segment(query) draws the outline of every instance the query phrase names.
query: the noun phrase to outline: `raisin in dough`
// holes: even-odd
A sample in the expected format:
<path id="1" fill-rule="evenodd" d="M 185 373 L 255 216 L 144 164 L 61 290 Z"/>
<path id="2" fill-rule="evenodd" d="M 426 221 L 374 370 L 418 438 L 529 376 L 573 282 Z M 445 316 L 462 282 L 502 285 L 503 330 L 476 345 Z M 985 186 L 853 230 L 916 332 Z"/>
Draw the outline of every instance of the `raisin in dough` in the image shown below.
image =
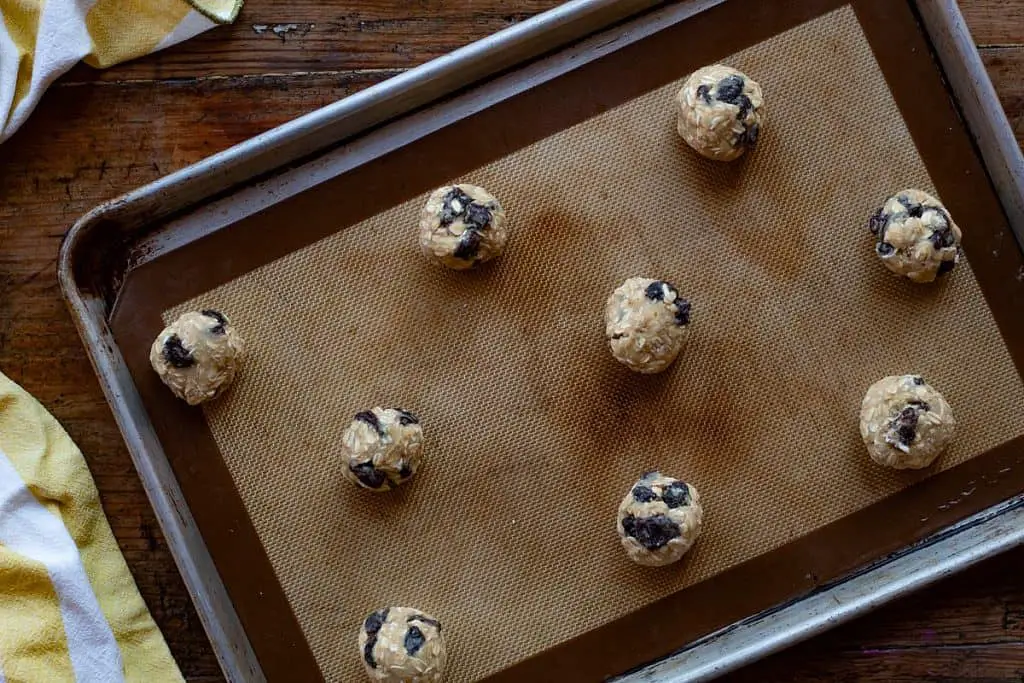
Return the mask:
<path id="1" fill-rule="evenodd" d="M 342 436 L 342 449 L 346 465 L 345 476 L 360 487 L 375 491 L 387 491 L 405 482 L 415 474 L 422 461 L 422 428 L 417 417 L 406 410 L 375 407 L 371 410 L 360 412 L 354 418 Z"/>
<path id="2" fill-rule="evenodd" d="M 648 472 L 636 483 L 622 501 L 618 509 L 617 528 L 621 542 L 629 558 L 639 564 L 647 566 L 663 566 L 677 561 L 689 550 L 700 535 L 703 513 L 699 495 L 696 489 L 685 482 L 654 472 Z"/>
<path id="3" fill-rule="evenodd" d="M 617 360 L 636 372 L 651 374 L 663 371 L 670 365 L 685 345 L 690 319 L 690 303 L 679 295 L 675 287 L 664 281 L 635 277 L 627 280 L 612 293 L 607 302 L 605 312 L 605 328 L 612 354 Z"/>
<path id="4" fill-rule="evenodd" d="M 417 609 L 402 607 L 391 607 L 377 610 L 365 619 L 358 638 L 359 652 L 370 680 L 382 683 L 439 683 L 442 679 L 446 664 L 446 650 L 440 622 Z"/>
<path id="5" fill-rule="evenodd" d="M 440 187 L 431 194 L 421 214 L 419 239 L 422 252 L 432 262 L 457 270 L 464 270 L 497 257 L 503 250 L 507 241 L 507 232 L 505 226 L 505 213 L 498 200 L 481 187 L 469 184 Z"/>
<path id="6" fill-rule="evenodd" d="M 690 75 L 676 98 L 679 112 L 678 133 L 691 147 L 703 156 L 718 161 L 732 161 L 743 155 L 746 150 L 755 146 L 759 136 L 763 117 L 763 95 L 759 85 L 743 73 L 724 65 L 718 64 L 701 68 Z"/>
<path id="7" fill-rule="evenodd" d="M 875 252 L 889 270 L 919 283 L 932 282 L 936 277 L 952 271 L 958 262 L 961 231 L 939 200 L 924 192 L 908 188 L 892 196 L 869 219 L 869 228 L 876 238 Z"/>
<path id="8" fill-rule="evenodd" d="M 899 469 L 916 469 L 928 467 L 947 446 L 954 434 L 956 423 L 950 406 L 940 393 L 926 383 L 922 377 L 915 375 L 888 376 L 870 386 L 863 400 L 860 415 L 860 432 L 871 458 L 879 464 Z"/>
<path id="9" fill-rule="evenodd" d="M 201 312 L 186 312 L 160 333 L 152 345 L 150 355 L 151 366 L 176 396 L 193 405 L 216 398 L 232 383 L 244 356 L 244 342 L 225 316 L 216 310 L 208 309 Z"/>

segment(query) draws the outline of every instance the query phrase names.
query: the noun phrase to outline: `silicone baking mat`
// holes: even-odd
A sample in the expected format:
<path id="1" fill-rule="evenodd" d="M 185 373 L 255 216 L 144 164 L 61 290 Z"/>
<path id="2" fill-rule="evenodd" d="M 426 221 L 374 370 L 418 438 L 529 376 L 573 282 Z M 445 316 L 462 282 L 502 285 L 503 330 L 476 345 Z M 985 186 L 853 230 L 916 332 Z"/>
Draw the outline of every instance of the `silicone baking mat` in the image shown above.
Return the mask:
<path id="1" fill-rule="evenodd" d="M 969 264 L 964 261 L 945 282 L 921 287 L 891 276 L 875 259 L 865 221 L 886 195 L 907 186 L 936 191 L 852 8 L 843 7 L 723 59 L 761 82 L 768 116 L 757 151 L 735 164 L 719 164 L 698 158 L 675 134 L 673 97 L 686 74 L 665 85 L 461 176 L 499 196 L 508 213 L 512 238 L 504 257 L 478 272 L 454 273 L 429 266 L 417 252 L 416 225 L 424 193 L 166 311 L 165 322 L 186 309 L 216 307 L 227 313 L 247 340 L 250 356 L 233 390 L 205 410 L 210 429 L 295 616 L 326 680 L 353 681 L 363 676 L 355 639 L 362 617 L 381 605 L 410 605 L 432 613 L 445 624 L 451 683 L 475 681 L 787 543 L 1024 434 L 1024 388 Z M 857 434 L 857 411 L 866 386 L 887 374 L 921 373 L 949 399 L 960 425 L 955 441 L 935 468 L 921 473 L 892 472 L 871 464 Z M 603 334 L 603 301 L 620 281 L 635 275 L 671 280 L 693 304 L 692 336 L 684 355 L 663 376 L 634 376 L 610 357 Z M 620 548 L 614 527 L 616 505 L 640 474 L 650 468 L 683 478 L 699 488 L 706 505 L 704 535 L 683 562 L 661 570 L 633 566 Z M 353 414 L 374 405 L 400 406 L 419 414 L 425 429 L 427 463 L 412 483 L 386 496 L 359 491 L 342 478 L 339 437 Z M 970 242 L 974 217 L 954 215 Z M 326 203 L 358 202 L 358 197 L 323 195 Z"/>

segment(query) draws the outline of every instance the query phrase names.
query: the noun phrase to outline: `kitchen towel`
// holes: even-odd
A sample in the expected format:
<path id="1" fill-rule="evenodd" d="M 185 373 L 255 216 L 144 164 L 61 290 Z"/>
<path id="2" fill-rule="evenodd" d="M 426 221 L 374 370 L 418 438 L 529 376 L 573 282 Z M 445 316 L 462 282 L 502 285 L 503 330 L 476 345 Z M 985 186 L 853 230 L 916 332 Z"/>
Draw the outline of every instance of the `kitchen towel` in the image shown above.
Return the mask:
<path id="1" fill-rule="evenodd" d="M 0 683 L 119 683 L 123 682 L 178 683 L 183 679 L 135 584 L 100 505 L 99 496 L 82 453 L 58 423 L 32 396 L 0 373 Z"/>

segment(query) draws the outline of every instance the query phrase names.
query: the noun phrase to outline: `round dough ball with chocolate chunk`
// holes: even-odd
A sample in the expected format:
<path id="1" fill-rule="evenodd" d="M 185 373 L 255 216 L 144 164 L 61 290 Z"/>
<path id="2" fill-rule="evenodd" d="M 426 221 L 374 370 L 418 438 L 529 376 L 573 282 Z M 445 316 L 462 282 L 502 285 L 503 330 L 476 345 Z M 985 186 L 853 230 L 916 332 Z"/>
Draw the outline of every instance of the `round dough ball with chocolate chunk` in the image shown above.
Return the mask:
<path id="1" fill-rule="evenodd" d="M 356 415 L 342 436 L 342 449 L 346 464 L 345 476 L 360 487 L 378 492 L 390 490 L 410 479 L 418 469 L 422 461 L 423 437 L 422 428 L 417 417 L 407 410 L 375 407 Z"/>
<path id="2" fill-rule="evenodd" d="M 875 252 L 890 271 L 906 277 L 915 282 L 927 283 L 953 270 L 959 260 L 960 254 L 961 231 L 939 200 L 921 190 L 907 189 L 892 196 L 869 219 L 869 228 L 876 237 Z"/>
<path id="3" fill-rule="evenodd" d="M 716 161 L 733 161 L 756 145 L 761 130 L 763 115 L 763 94 L 759 85 L 740 71 L 721 64 L 701 68 L 689 76 L 676 98 L 678 109 L 678 133 L 691 147 L 703 156 Z"/>
<path id="4" fill-rule="evenodd" d="M 372 681 L 383 683 L 440 683 L 444 673 L 447 655 L 441 625 L 436 619 L 416 609 L 403 607 L 392 607 L 376 610 L 365 619 L 358 638 L 359 651 L 366 671 Z"/>
<path id="5" fill-rule="evenodd" d="M 919 469 L 929 466 L 946 447 L 954 435 L 956 423 L 951 408 L 942 395 L 917 375 L 887 376 L 870 386 L 863 400 L 860 415 L 860 432 L 871 458 L 879 464 L 898 469 Z"/>
<path id="6" fill-rule="evenodd" d="M 690 303 L 680 295 L 674 286 L 664 281 L 635 277 L 627 280 L 610 294 L 605 310 L 605 329 L 612 354 L 620 362 L 636 372 L 650 374 L 661 372 L 669 366 L 685 346 L 690 320 Z"/>
<path id="7" fill-rule="evenodd" d="M 508 235 L 505 225 L 505 212 L 498 200 L 483 188 L 469 184 L 440 187 L 431 194 L 421 214 L 419 239 L 422 252 L 431 262 L 457 270 L 468 269 L 497 257 L 505 247 Z"/>
<path id="8" fill-rule="evenodd" d="M 161 332 L 151 346 L 150 359 L 153 368 L 175 395 L 192 406 L 215 398 L 224 392 L 234 379 L 242 361 L 244 353 L 244 343 L 227 318 L 216 310 L 208 309 L 200 312 L 186 312 Z"/>
<path id="9" fill-rule="evenodd" d="M 677 561 L 689 550 L 700 535 L 703 515 L 699 494 L 694 487 L 680 480 L 654 472 L 648 472 L 636 483 L 622 501 L 618 509 L 617 528 L 621 542 L 629 558 L 639 564 L 649 566 L 663 566 Z"/>

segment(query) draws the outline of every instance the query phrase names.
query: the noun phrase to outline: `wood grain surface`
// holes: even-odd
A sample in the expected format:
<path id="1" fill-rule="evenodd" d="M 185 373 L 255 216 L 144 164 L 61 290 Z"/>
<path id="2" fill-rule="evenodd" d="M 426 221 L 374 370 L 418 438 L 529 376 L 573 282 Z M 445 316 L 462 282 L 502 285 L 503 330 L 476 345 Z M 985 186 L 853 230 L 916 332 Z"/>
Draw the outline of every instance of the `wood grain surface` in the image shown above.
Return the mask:
<path id="1" fill-rule="evenodd" d="M 219 670 L 61 298 L 54 270 L 60 240 L 74 220 L 97 204 L 336 99 L 558 4 L 551 0 L 250 0 L 237 21 L 159 54 L 101 72 L 78 66 L 54 85 L 26 126 L 0 149 L 0 369 L 36 396 L 64 425 L 86 455 L 115 533 L 145 598 L 189 681 L 220 681 Z M 1022 548 L 734 675 L 736 681 L 1024 680 L 1024 552 Z M 961 0 L 961 5 L 1019 142 L 1024 142 L 1024 0 Z"/>

